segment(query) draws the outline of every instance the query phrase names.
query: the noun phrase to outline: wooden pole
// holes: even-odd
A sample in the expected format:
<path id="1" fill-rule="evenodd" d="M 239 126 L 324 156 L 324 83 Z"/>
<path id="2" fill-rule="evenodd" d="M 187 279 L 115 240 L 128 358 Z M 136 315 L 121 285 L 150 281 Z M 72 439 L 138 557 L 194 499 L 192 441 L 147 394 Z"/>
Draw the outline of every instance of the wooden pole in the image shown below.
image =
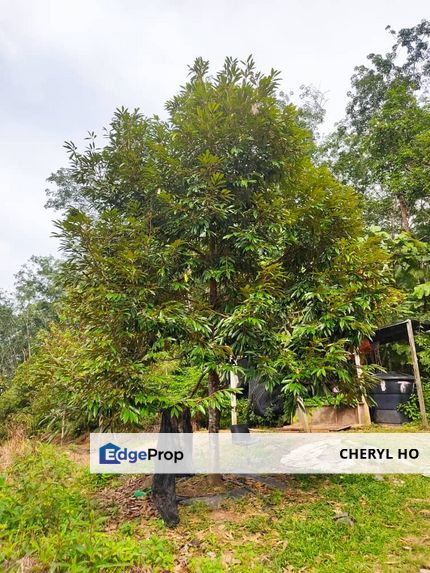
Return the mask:
<path id="1" fill-rule="evenodd" d="M 299 421 L 302 425 L 306 433 L 310 433 L 311 429 L 308 416 L 305 405 L 303 399 L 304 398 L 298 397 L 297 402 L 297 413 Z"/>
<path id="2" fill-rule="evenodd" d="M 236 393 L 232 393 L 231 396 L 231 425 L 236 425 L 237 423 L 237 398 Z M 239 386 L 239 379 L 236 373 L 230 372 L 230 386 L 233 390 Z"/>
<path id="3" fill-rule="evenodd" d="M 369 407 L 365 398 L 362 394 L 360 402 L 357 407 L 358 421 L 359 425 L 370 426 L 371 422 Z M 357 371 L 357 377 L 360 382 L 363 374 L 360 356 L 359 351 L 355 348 L 353 353 L 354 355 L 354 359 Z"/>
<path id="4" fill-rule="evenodd" d="M 407 330 L 409 342 L 412 358 L 412 362 L 416 386 L 422 425 L 424 428 L 428 428 L 428 423 L 424 399 L 422 384 L 420 373 L 417 353 L 415 343 L 413 330 L 412 323 L 409 318 L 406 322 L 407 326 Z"/>

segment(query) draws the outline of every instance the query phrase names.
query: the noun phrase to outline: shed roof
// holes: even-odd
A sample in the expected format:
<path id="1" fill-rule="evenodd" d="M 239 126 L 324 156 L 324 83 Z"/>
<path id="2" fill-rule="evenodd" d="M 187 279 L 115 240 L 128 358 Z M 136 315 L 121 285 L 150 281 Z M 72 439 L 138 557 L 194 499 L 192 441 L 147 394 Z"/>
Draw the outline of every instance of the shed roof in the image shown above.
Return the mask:
<path id="1" fill-rule="evenodd" d="M 408 321 L 406 320 L 390 325 L 388 325 L 377 330 L 373 338 L 373 342 L 381 344 L 392 342 L 408 341 L 407 326 Z M 430 323 L 426 323 L 419 320 L 411 320 L 412 327 L 414 332 L 426 332 L 430 331 Z"/>

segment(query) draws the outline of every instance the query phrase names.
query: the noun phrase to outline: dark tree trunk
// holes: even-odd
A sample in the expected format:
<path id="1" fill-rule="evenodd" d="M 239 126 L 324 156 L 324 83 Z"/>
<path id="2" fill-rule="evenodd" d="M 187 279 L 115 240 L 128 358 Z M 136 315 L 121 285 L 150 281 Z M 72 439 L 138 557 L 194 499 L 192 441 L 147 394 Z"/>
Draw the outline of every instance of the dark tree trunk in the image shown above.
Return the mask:
<path id="1" fill-rule="evenodd" d="M 218 433 L 220 428 L 220 412 L 214 408 L 210 407 L 208 410 L 208 432 Z M 211 395 L 220 389 L 220 382 L 218 374 L 215 370 L 210 370 L 208 377 L 208 394 Z M 209 298 L 212 309 L 216 310 L 219 302 L 218 299 L 218 286 L 216 280 L 212 278 L 209 285 Z"/>
<path id="2" fill-rule="evenodd" d="M 403 196 L 402 195 L 398 195 L 397 200 L 398 198 L 398 203 L 400 211 L 402 229 L 407 232 L 410 232 L 409 215 L 409 210 L 406 202 Z"/>
<path id="3" fill-rule="evenodd" d="M 153 478 L 152 493 L 153 501 L 156 508 L 164 521 L 168 527 L 175 527 L 179 522 L 179 516 L 177 507 L 176 488 L 176 474 L 154 474 Z M 188 433 L 192 433 L 192 427 L 190 409 L 185 409 L 179 418 L 172 417 L 169 410 L 163 410 L 160 427 L 160 433 L 176 433 L 181 432 Z"/>
<path id="4" fill-rule="evenodd" d="M 191 413 L 189 409 L 185 409 L 182 413 L 180 420 L 180 430 L 184 433 L 192 433 L 193 431 L 192 424 Z"/>
<path id="5" fill-rule="evenodd" d="M 208 408 L 208 431 L 211 433 L 218 433 L 220 428 L 220 411 L 214 408 Z M 220 389 L 220 382 L 219 377 L 216 371 L 213 370 L 209 372 L 208 380 L 208 384 L 209 396 Z M 213 466 L 217 466 L 218 464 L 219 453 L 217 445 L 214 444 L 210 451 Z M 214 473 L 209 475 L 210 482 L 213 486 L 217 486 L 221 485 L 222 481 L 221 475 Z"/>
<path id="6" fill-rule="evenodd" d="M 220 428 L 220 411 L 212 407 L 208 407 L 208 431 L 214 433 L 218 433 Z M 218 374 L 215 370 L 210 370 L 208 377 L 208 391 L 209 395 L 213 394 L 220 389 L 220 382 Z"/>
<path id="7" fill-rule="evenodd" d="M 184 433 L 188 434 L 192 434 L 193 432 L 191 413 L 188 408 L 183 410 L 178 420 L 178 431 Z M 178 474 L 175 476 L 178 478 L 188 478 L 196 474 L 188 473 Z M 187 444 L 183 443 L 185 447 L 192 447 L 192 442 Z"/>
<path id="8" fill-rule="evenodd" d="M 154 504 L 165 524 L 169 527 L 175 527 L 179 522 L 179 518 L 176 495 L 176 476 L 173 474 L 154 474 L 152 489 L 152 495 Z"/>
<path id="9" fill-rule="evenodd" d="M 218 285 L 216 279 L 211 278 L 209 282 L 209 302 L 211 307 L 215 312 L 219 311 L 220 300 L 219 299 Z M 209 433 L 218 433 L 220 428 L 220 411 L 212 407 L 208 407 L 208 429 Z M 220 389 L 220 380 L 216 370 L 210 370 L 208 376 L 208 394 L 212 395 Z M 213 235 L 210 240 L 210 258 L 213 263 L 217 252 L 215 240 L 215 235 Z M 210 455 L 212 458 L 212 463 L 214 467 L 217 465 L 219 454 L 218 448 L 215 446 L 211 448 Z M 213 486 L 221 484 L 221 476 L 217 474 L 210 474 L 210 480 Z"/>
<path id="10" fill-rule="evenodd" d="M 175 474 L 154 474 L 153 478 L 152 493 L 153 502 L 163 520 L 168 527 L 175 527 L 179 522 L 179 518 L 176 495 L 176 478 Z M 178 429 L 177 419 L 171 417 L 170 411 L 163 409 L 161 420 L 160 429 L 160 433 L 176 433 Z"/>

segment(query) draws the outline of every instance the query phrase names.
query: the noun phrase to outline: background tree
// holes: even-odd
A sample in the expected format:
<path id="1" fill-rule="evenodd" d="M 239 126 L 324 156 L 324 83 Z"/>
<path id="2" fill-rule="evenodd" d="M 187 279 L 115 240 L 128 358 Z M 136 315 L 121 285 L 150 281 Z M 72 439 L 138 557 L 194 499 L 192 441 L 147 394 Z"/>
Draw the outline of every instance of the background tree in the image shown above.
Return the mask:
<path id="1" fill-rule="evenodd" d="M 368 56 L 371 65 L 357 67 L 353 76 L 345 118 L 331 137 L 326 147 L 329 154 L 329 162 L 342 180 L 353 185 L 363 193 L 369 222 L 376 223 L 393 232 L 402 229 L 406 231 L 414 230 L 423 238 L 428 238 L 429 210 L 429 171 L 430 111 L 427 95 L 429 72 L 429 45 L 430 25 L 426 20 L 414 27 L 402 29 L 398 33 L 388 28 L 397 39 L 390 52 L 384 55 L 372 54 Z"/>
<path id="2" fill-rule="evenodd" d="M 56 319 L 55 303 L 59 298 L 61 290 L 56 281 L 60 263 L 51 256 L 45 257 L 33 256 L 20 270 L 15 276 L 15 288 L 13 293 L 0 293 L 0 300 L 0 376 L 10 378 L 18 364 L 23 361 L 31 354 L 36 335 L 38 331 L 47 327 L 49 322 Z"/>
<path id="3" fill-rule="evenodd" d="M 13 301 L 9 295 L 4 292 L 0 292 L 0 380 L 4 381 L 13 374 L 17 364 L 22 357 L 16 338 L 19 332 L 18 319 Z"/>
<path id="4" fill-rule="evenodd" d="M 40 332 L 45 331 L 52 322 L 58 319 L 56 304 L 60 296 L 61 288 L 57 281 L 59 266 L 59 262 L 52 257 L 41 257 L 33 256 L 20 270 L 15 276 L 15 288 L 13 293 L 0 293 L 0 433 L 4 432 L 5 422 L 8 416 L 22 412 L 30 405 L 29 394 L 37 388 L 28 380 L 17 381 L 16 372 L 20 364 L 25 363 L 39 346 L 38 336 Z M 46 388 L 46 395 L 53 395 L 50 389 Z"/>

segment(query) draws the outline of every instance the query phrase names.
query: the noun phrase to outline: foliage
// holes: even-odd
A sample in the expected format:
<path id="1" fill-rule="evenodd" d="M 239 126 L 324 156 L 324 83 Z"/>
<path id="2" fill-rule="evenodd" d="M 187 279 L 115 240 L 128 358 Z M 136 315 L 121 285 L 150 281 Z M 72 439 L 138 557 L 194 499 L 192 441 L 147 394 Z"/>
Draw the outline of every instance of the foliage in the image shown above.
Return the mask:
<path id="1" fill-rule="evenodd" d="M 68 258 L 64 275 L 68 290 L 68 304 L 80 326 L 98 342 L 92 342 L 94 363 L 98 362 L 98 374 L 92 371 L 92 377 L 103 394 L 118 400 L 103 384 L 119 389 L 125 384 L 145 402 L 141 384 L 152 363 L 164 357 L 178 357 L 186 366 L 196 366 L 212 380 L 213 407 L 218 408 L 218 394 L 222 399 L 220 380 L 231 367 L 231 334 L 220 336 L 220 324 L 246 295 L 246 291 L 258 277 L 268 258 L 280 256 L 292 189 L 309 146 L 309 133 L 298 125 L 296 110 L 291 105 L 280 106 L 276 97 L 278 74 L 272 70 L 268 76 L 256 72 L 252 58 L 240 65 L 236 60 L 227 59 L 223 69 L 213 78 L 208 75 L 208 63 L 198 58 L 190 71 L 191 78 L 178 95 L 167 103 L 169 122 L 144 117 L 137 111 L 118 110 L 107 134 L 107 144 L 101 148 L 96 147 L 95 135 L 91 133 L 89 147 L 82 153 L 71 143 L 67 144 L 71 161 L 70 168 L 54 178 L 59 187 L 59 202 L 79 191 L 83 212 L 71 209 L 59 226 L 59 235 Z"/>
<path id="2" fill-rule="evenodd" d="M 217 430 L 219 412 L 229 401 L 227 378 L 231 370 L 242 371 L 246 378 L 257 372 L 267 386 L 282 385 L 291 411 L 303 397 L 329 393 L 335 387 L 353 399 L 365 391 L 372 378 L 366 374 L 359 385 L 350 351 L 371 333 L 401 298 L 392 283 L 389 254 L 379 236 L 364 237 L 358 197 L 353 190 L 338 183 L 326 168 L 313 165 L 314 143 L 306 127 L 305 112 L 278 98 L 279 74 L 273 70 L 266 76 L 256 71 L 252 58 L 243 63 L 227 58 L 221 72 L 210 77 L 208 63 L 198 58 L 190 71 L 190 80 L 167 105 L 168 121 L 145 117 L 138 111 L 118 110 L 105 134 L 105 144 L 98 148 L 96 134 L 89 134 L 89 144 L 83 152 L 69 142 L 70 167 L 52 177 L 59 190 L 50 194 L 52 206 L 66 210 L 56 226 L 65 258 L 59 279 L 65 292 L 61 302 L 61 322 L 40 335 L 36 354 L 21 368 L 0 402 L 0 419 L 5 420 L 18 408 L 33 412 L 34 424 L 68 433 L 96 423 L 102 427 L 141 426 L 147 416 L 168 407 L 176 414 L 186 405 L 201 413 L 209 408 L 209 428 Z M 21 289 L 28 299 L 44 287 L 36 282 L 36 288 Z M 207 375 L 209 383 L 207 396 L 198 383 Z M 248 358 L 248 368 L 235 366 L 236 359 Z M 178 388 L 176 372 L 182 376 L 183 388 Z M 190 374 L 189 383 L 184 383 L 184 373 Z"/>
<path id="3" fill-rule="evenodd" d="M 345 117 L 327 143 L 325 148 L 327 161 L 342 181 L 352 184 L 362 193 L 367 223 L 379 226 L 369 231 L 379 238 L 391 256 L 390 262 L 397 288 L 404 294 L 401 304 L 393 306 L 392 321 L 415 317 L 425 322 L 429 317 L 428 299 L 430 294 L 429 273 L 429 220 L 430 177 L 428 161 L 430 136 L 429 77 L 430 23 L 424 20 L 416 26 L 395 31 L 388 27 L 390 34 L 395 37 L 395 43 L 387 54 L 369 54 L 369 65 L 355 68 Z M 384 362 L 411 371 L 410 358 L 403 345 L 390 345 L 381 349 Z M 417 413 L 416 395 L 401 408 L 415 420 Z M 428 377 L 428 369 L 425 363 L 426 342 L 419 350 L 424 377 Z"/>
<path id="4" fill-rule="evenodd" d="M 210 76 L 208 63 L 198 58 L 190 69 L 189 82 L 167 103 L 168 121 L 143 116 L 138 110 L 118 109 L 106 133 L 101 147 L 94 132 L 88 135 L 88 147 L 81 152 L 72 142 L 66 143 L 71 165 L 50 178 L 59 188 L 50 192 L 50 205 L 65 212 L 56 225 L 65 256 L 61 279 L 65 291 L 60 328 L 41 338 L 40 354 L 16 375 L 18 387 L 32 380 L 31 410 L 45 412 L 58 428 L 66 420 L 88 416 L 106 428 L 109 424 L 140 425 L 148 414 L 169 406 L 176 413 L 185 405 L 202 412 L 209 408 L 209 427 L 216 431 L 221 408 L 228 403 L 227 377 L 232 368 L 250 377 L 257 370 L 268 387 L 281 383 L 292 409 L 299 398 L 326 392 L 335 386 L 352 397 L 364 392 L 370 377 L 359 386 L 350 348 L 369 336 L 399 298 L 390 277 L 389 257 L 377 237 L 363 237 L 358 194 L 337 182 L 326 168 L 313 165 L 314 142 L 306 126 L 323 113 L 313 89 L 304 94 L 312 103 L 299 110 L 278 96 L 279 74 L 273 69 L 267 76 L 257 71 L 251 57 L 245 63 L 228 58 L 218 74 Z M 162 365 L 171 363 L 182 372 L 193 372 L 198 389 L 196 395 L 188 384 L 174 398 L 168 389 L 176 377 Z M 208 375 L 207 397 L 197 382 Z M 235 366 L 236 359 L 247 357 L 249 368 Z M 50 383 L 56 389 L 46 398 Z"/>
<path id="5" fill-rule="evenodd" d="M 152 571 L 171 571 L 174 564 L 174 558 L 172 552 L 172 545 L 165 539 L 156 535 L 154 535 L 143 541 L 142 548 L 145 553 L 145 562 L 150 566 Z"/>
<path id="6" fill-rule="evenodd" d="M 0 533 L 1 545 L 0 554 L 6 571 L 19 571 L 21 559 L 26 558 L 36 567 L 49 567 L 52 572 L 68 571 L 77 573 L 102 570 L 113 567 L 118 571 L 126 571 L 133 565 L 151 564 L 156 572 L 158 566 L 167 564 L 168 557 L 161 561 L 161 544 L 158 550 L 155 544 L 142 543 L 130 536 L 120 534 L 112 535 L 104 531 L 105 517 L 98 512 L 97 506 L 91 498 L 92 486 L 88 475 L 73 464 L 68 457 L 53 446 L 38 444 L 26 448 L 10 468 L 0 484 L 0 519 L 2 526 Z"/>
<path id="7" fill-rule="evenodd" d="M 12 294 L 0 293 L 0 378 L 5 380 L 4 385 L 7 386 L 6 382 L 13 374 L 18 364 L 31 355 L 34 345 L 37 332 L 47 327 L 49 323 L 57 318 L 55 303 L 60 298 L 61 288 L 57 282 L 59 267 L 59 262 L 50 256 L 44 257 L 33 256 L 20 270 L 15 277 L 15 289 Z"/>
<path id="8" fill-rule="evenodd" d="M 363 378 L 359 384 L 350 347 L 359 345 L 363 339 L 372 335 L 376 324 L 380 323 L 388 314 L 387 310 L 401 302 L 401 295 L 393 284 L 393 279 L 389 266 L 390 256 L 379 237 L 337 239 L 332 236 L 333 243 L 321 247 L 320 256 L 314 258 L 311 249 L 300 256 L 301 267 L 297 277 L 293 273 L 291 282 L 282 281 L 285 297 L 277 297 L 261 289 L 253 294 L 235 311 L 239 317 L 233 316 L 234 320 L 247 326 L 238 341 L 252 358 L 256 370 L 268 387 L 272 387 L 277 383 L 282 385 L 293 412 L 298 398 L 331 393 L 334 387 L 341 391 L 351 400 L 359 398 L 374 381 L 371 366 L 363 368 Z M 288 253 L 288 262 L 293 271 L 295 242 Z M 296 249 L 304 249 L 306 242 L 301 240 Z"/>
<path id="9" fill-rule="evenodd" d="M 38 337 L 38 350 L 25 362 L 18 367 L 14 377 L 0 398 L 0 420 L 3 434 L 17 412 L 30 414 L 32 419 L 31 430 L 36 431 L 40 425 L 47 431 L 61 431 L 63 435 L 69 434 L 74 435 L 89 428 L 90 415 L 82 400 L 84 392 L 84 378 L 78 368 L 77 360 L 83 349 L 81 345 L 83 341 L 79 332 L 73 332 L 53 322 L 48 330 L 40 333 Z"/>
<path id="10" fill-rule="evenodd" d="M 14 340 L 19 329 L 18 322 L 13 301 L 5 292 L 0 291 L 0 382 L 2 387 L 5 383 L 5 379 L 11 375 L 21 357 L 19 351 L 19 347 L 15 347 Z"/>
<path id="11" fill-rule="evenodd" d="M 275 414 L 274 410 L 270 405 L 266 410 L 264 416 L 260 416 L 254 413 L 252 405 L 249 399 L 239 394 L 236 409 L 238 423 L 246 423 L 251 428 L 270 428 L 279 427 L 285 424 L 287 416 Z M 231 424 L 231 411 L 227 410 L 223 412 L 220 423 L 222 429 L 229 429 Z"/>
<path id="12" fill-rule="evenodd" d="M 308 407 L 314 407 L 333 406 L 337 407 L 344 406 L 356 406 L 358 402 L 355 400 L 351 401 L 342 393 L 337 393 L 324 396 L 317 395 L 313 397 L 304 399 L 304 405 Z"/>
<path id="13" fill-rule="evenodd" d="M 118 571 L 129 571 L 135 568 L 172 571 L 179 566 L 187 566 L 192 573 L 207 571 L 241 573 L 274 573 L 286 568 L 298 569 L 311 566 L 315 571 L 335 573 L 354 571 L 369 573 L 377 566 L 385 567 L 387 561 L 395 562 L 397 571 L 406 573 L 417 569 L 430 558 L 428 546 L 425 542 L 428 526 L 427 516 L 430 480 L 422 475 L 386 476 L 381 482 L 368 475 L 332 476 L 297 476 L 288 479 L 288 492 L 267 492 L 263 487 L 241 500 L 228 500 L 218 512 L 223 520 L 214 520 L 211 510 L 203 505 L 182 508 L 182 524 L 173 532 L 160 527 L 159 520 L 152 517 L 134 520 L 115 529 L 106 527 L 107 514 L 96 503 L 101 494 L 97 480 L 75 465 L 57 446 L 34 444 L 17 458 L 0 485 L 1 543 L 0 553 L 5 571 L 19 571 L 25 558 L 25 563 L 41 570 L 49 568 L 55 573 L 62 571 L 94 573 L 112 568 Z M 347 511 L 354 521 L 354 527 L 339 526 L 333 519 L 335 512 Z"/>
<path id="14" fill-rule="evenodd" d="M 55 318 L 55 314 L 53 310 L 49 305 L 54 303 L 61 295 L 61 286 L 58 280 L 58 275 L 60 268 L 60 262 L 51 256 L 32 256 L 26 264 L 24 264 L 15 276 L 15 297 L 19 307 L 24 308 L 30 305 L 42 304 L 42 309 L 51 311 L 47 318 L 45 315 L 43 324 L 47 324 L 51 320 Z"/>
<path id="15" fill-rule="evenodd" d="M 62 325 L 53 324 L 47 332 L 40 335 L 38 350 L 32 357 L 19 367 L 12 382 L 0 399 L 0 423 L 4 434 L 8 424 L 16 420 L 16 413 L 31 415 L 31 431 L 74 436 L 99 426 L 112 429 L 148 428 L 157 423 L 156 413 L 168 405 L 178 408 L 181 404 L 196 408 L 202 407 L 206 400 L 199 393 L 195 399 L 185 402 L 199 378 L 199 371 L 179 366 L 177 361 L 170 360 L 160 361 L 140 371 L 137 367 L 133 370 L 134 378 L 129 381 L 125 379 L 122 385 L 113 385 L 110 378 L 104 379 L 99 373 L 100 363 L 94 360 L 94 352 L 100 352 L 97 338 L 92 338 L 94 346 L 76 329 L 66 328 Z M 140 386 L 140 393 L 145 389 L 144 397 L 135 390 L 140 381 L 140 376 L 146 384 Z M 159 395 L 159 388 L 163 388 L 163 394 Z M 220 404 L 224 404 L 221 393 Z"/>
<path id="16" fill-rule="evenodd" d="M 418 398 L 415 392 L 409 399 L 406 403 L 400 404 L 397 409 L 401 412 L 405 414 L 411 421 L 416 422 L 420 422 L 422 418 L 419 407 Z M 426 409 L 428 419 L 430 420 L 430 383 L 427 381 L 423 381 L 423 387 L 424 401 Z"/>
<path id="17" fill-rule="evenodd" d="M 418 317 L 424 321 L 429 319 L 429 307 L 430 285 L 429 281 L 430 271 L 430 246 L 428 242 L 423 242 L 407 233 L 401 233 L 393 237 L 383 233 L 376 233 L 381 237 L 386 249 L 391 253 L 391 264 L 393 269 L 395 281 L 398 288 L 402 290 L 405 298 L 401 307 L 396 310 L 399 317 Z"/>
<path id="18" fill-rule="evenodd" d="M 427 333 L 416 336 L 416 343 L 421 375 L 423 377 L 422 381 L 424 400 L 427 414 L 430 421 L 430 335 Z M 417 396 L 415 392 L 406 404 L 400 405 L 398 409 L 406 414 L 412 421 L 419 421 L 421 418 Z M 411 362 L 410 352 L 408 348 L 405 361 L 409 366 Z"/>
<path id="19" fill-rule="evenodd" d="M 393 273 L 395 282 L 403 297 L 400 304 L 396 305 L 390 318 L 390 322 L 412 318 L 420 319 L 424 323 L 429 320 L 429 303 L 428 280 L 429 274 L 430 248 L 428 243 L 419 240 L 408 233 L 401 233 L 393 237 L 385 232 L 374 229 L 373 233 L 381 240 L 384 247 L 391 255 L 390 263 Z M 411 356 L 408 343 L 389 343 L 381 346 L 379 350 L 383 365 L 392 370 L 412 372 Z M 426 378 L 430 375 L 430 363 L 427 356 L 429 345 L 429 340 L 427 336 L 416 336 L 416 341 L 422 375 Z M 410 406 L 414 408 L 415 396 L 410 401 Z"/>
<path id="20" fill-rule="evenodd" d="M 278 96 L 281 105 L 286 105 L 293 102 L 297 107 L 299 123 L 309 130 L 315 144 L 312 155 L 316 158 L 319 154 L 319 143 L 321 142 L 322 136 L 320 132 L 320 128 L 324 120 L 326 114 L 325 105 L 327 101 L 326 95 L 313 85 L 301 85 L 297 95 L 292 91 L 288 92 L 280 91 Z"/>
<path id="21" fill-rule="evenodd" d="M 422 238 L 428 240 L 429 220 L 429 168 L 427 158 L 429 153 L 430 133 L 430 111 L 426 89 L 430 71 L 428 64 L 430 25 L 426 20 L 414 27 L 402 29 L 397 33 L 390 29 L 397 39 L 390 52 L 384 55 L 372 54 L 368 56 L 369 66 L 360 66 L 355 69 L 345 118 L 326 144 L 329 162 L 342 180 L 352 184 L 364 194 L 368 220 L 392 232 L 402 229 L 406 231 L 413 229 Z"/>

